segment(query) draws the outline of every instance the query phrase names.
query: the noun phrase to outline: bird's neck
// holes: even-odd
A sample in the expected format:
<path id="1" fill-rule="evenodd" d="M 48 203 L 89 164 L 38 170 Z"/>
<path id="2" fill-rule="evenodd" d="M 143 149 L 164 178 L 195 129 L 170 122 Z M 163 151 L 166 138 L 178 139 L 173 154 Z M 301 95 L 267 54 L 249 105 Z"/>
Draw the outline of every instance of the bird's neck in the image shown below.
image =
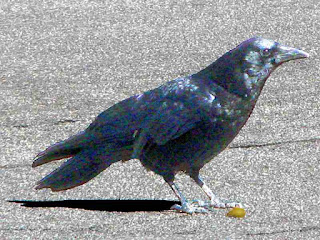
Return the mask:
<path id="1" fill-rule="evenodd" d="M 235 95 L 239 97 L 250 101 L 255 102 L 259 96 L 266 80 L 271 73 L 267 71 L 260 66 L 256 66 L 243 61 L 236 62 L 234 57 L 229 56 L 232 54 L 228 53 L 204 69 L 191 76 L 194 78 L 201 79 L 204 83 L 210 87 L 210 85 L 216 84 L 220 86 L 230 93 Z"/>

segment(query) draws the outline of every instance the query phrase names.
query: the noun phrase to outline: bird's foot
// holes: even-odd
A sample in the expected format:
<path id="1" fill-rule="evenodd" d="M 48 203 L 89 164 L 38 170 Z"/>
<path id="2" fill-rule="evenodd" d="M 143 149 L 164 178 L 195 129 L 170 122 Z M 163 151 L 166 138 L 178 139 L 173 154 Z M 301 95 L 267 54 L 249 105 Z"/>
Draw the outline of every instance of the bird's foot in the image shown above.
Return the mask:
<path id="1" fill-rule="evenodd" d="M 179 212 L 182 212 L 190 214 L 197 213 L 208 213 L 208 211 L 213 211 L 216 209 L 222 209 L 238 207 L 239 208 L 243 208 L 242 204 L 238 202 L 224 201 L 219 200 L 213 201 L 193 200 L 184 203 L 180 205 L 176 204 L 171 207 L 171 210 L 175 210 Z"/>
<path id="2" fill-rule="evenodd" d="M 206 207 L 205 206 L 204 202 L 200 200 L 196 200 L 196 201 L 189 202 L 185 202 L 180 205 L 176 204 L 174 205 L 169 209 L 174 210 L 175 210 L 179 212 L 182 212 L 190 214 L 197 213 L 207 213 L 208 211 Z"/>
<path id="3" fill-rule="evenodd" d="M 231 208 L 238 207 L 242 208 L 243 206 L 242 204 L 238 202 L 225 201 L 219 200 L 221 199 L 217 199 L 214 201 L 210 201 L 196 200 L 192 200 L 192 204 L 196 206 L 204 208 L 209 210 L 213 208 L 223 208 L 221 209 L 227 208 Z"/>
<path id="4" fill-rule="evenodd" d="M 243 208 L 243 205 L 241 203 L 237 202 L 226 201 L 222 201 L 219 199 L 220 200 L 210 201 L 210 207 L 213 208 L 232 208 L 236 207 Z"/>

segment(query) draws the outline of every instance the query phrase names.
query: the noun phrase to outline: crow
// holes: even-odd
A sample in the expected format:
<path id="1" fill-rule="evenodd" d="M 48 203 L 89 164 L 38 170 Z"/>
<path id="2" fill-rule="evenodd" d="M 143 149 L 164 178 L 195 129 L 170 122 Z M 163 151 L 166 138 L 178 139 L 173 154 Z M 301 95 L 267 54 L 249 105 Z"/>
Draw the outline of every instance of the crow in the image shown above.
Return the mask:
<path id="1" fill-rule="evenodd" d="M 62 165 L 37 183 L 36 189 L 49 188 L 53 191 L 63 191 L 84 184 L 96 176 L 112 164 L 121 160 L 139 159 L 144 167 L 162 176 L 172 189 L 180 201 L 182 205 L 175 205 L 171 208 L 185 213 L 205 212 L 208 206 L 202 201 L 194 202 L 188 201 L 181 192 L 174 180 L 177 173 L 181 171 L 188 175 L 199 185 L 209 198 L 208 205 L 217 208 L 231 208 L 241 203 L 222 201 L 215 195 L 200 177 L 199 172 L 201 168 L 227 147 L 247 121 L 255 105 L 265 83 L 270 74 L 283 63 L 292 60 L 309 57 L 307 53 L 301 50 L 282 45 L 274 41 L 258 37 L 254 37 L 245 41 L 219 58 L 207 67 L 194 74 L 167 82 L 159 87 L 128 98 L 112 106 L 103 112 L 83 131 L 65 140 L 52 145 L 35 157 L 32 167 L 36 167 L 49 162 L 61 159 L 68 158 Z"/>

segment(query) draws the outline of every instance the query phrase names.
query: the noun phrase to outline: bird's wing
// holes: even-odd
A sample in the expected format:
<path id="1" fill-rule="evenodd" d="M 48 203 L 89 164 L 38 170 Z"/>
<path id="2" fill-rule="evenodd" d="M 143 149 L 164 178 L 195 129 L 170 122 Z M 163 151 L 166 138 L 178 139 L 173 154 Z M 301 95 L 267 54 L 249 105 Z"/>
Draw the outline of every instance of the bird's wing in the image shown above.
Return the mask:
<path id="1" fill-rule="evenodd" d="M 143 121 L 140 128 L 136 134 L 136 139 L 134 145 L 134 150 L 133 157 L 138 159 L 143 149 L 148 142 L 151 142 L 160 145 L 164 145 L 169 141 L 174 139 L 180 136 L 196 126 L 201 120 L 200 115 L 197 114 L 197 109 L 192 109 L 185 104 L 181 101 L 167 99 L 161 103 L 161 105 L 156 112 Z"/>
<path id="2" fill-rule="evenodd" d="M 190 130 L 200 121 L 210 121 L 219 114 L 217 110 L 219 107 L 218 103 L 214 103 L 215 95 L 221 91 L 217 85 L 211 92 L 206 89 L 202 89 L 188 78 L 178 78 L 159 87 L 139 95 L 134 96 L 116 104 L 99 115 L 86 131 L 89 139 L 95 142 L 116 142 L 121 141 L 136 142 L 150 140 L 158 145 L 162 145 L 180 136 Z M 139 134 L 134 134 L 137 129 Z M 140 140 L 137 140 L 139 135 Z"/>
<path id="3" fill-rule="evenodd" d="M 118 103 L 109 108 L 100 114 L 88 128 L 87 127 L 86 133 L 90 138 L 104 142 L 127 141 L 134 141 L 133 134 L 136 129 L 141 129 L 141 125 L 150 129 L 153 130 L 153 126 L 157 126 L 151 122 L 160 118 L 156 115 L 164 115 L 163 120 L 164 124 L 161 124 L 160 128 L 166 124 L 164 120 L 171 116 L 168 115 L 179 113 L 178 108 L 175 104 L 178 103 L 179 95 L 175 93 L 177 82 L 177 80 L 173 80 L 155 89 L 150 90 L 141 94 L 133 96 Z M 184 109 L 184 114 L 187 114 L 186 109 Z M 181 94 L 185 94 L 183 90 Z M 168 107 L 165 106 L 166 102 Z M 162 102 L 164 106 L 161 106 Z"/>
<path id="4" fill-rule="evenodd" d="M 118 103 L 112 106 L 103 112 L 99 114 L 96 118 L 85 131 L 87 136 L 90 141 L 96 142 L 100 142 L 107 143 L 105 142 L 129 141 L 133 140 L 132 136 L 135 128 L 135 119 L 141 116 L 138 115 L 143 113 L 136 111 L 134 107 L 136 103 L 136 96 L 133 96 Z"/>

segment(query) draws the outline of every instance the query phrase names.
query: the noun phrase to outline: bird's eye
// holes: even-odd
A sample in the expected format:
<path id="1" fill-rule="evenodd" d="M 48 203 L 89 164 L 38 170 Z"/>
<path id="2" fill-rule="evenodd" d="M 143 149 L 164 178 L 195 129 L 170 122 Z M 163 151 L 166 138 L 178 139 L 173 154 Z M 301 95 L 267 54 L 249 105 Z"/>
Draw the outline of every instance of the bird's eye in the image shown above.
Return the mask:
<path id="1" fill-rule="evenodd" d="M 270 50 L 269 48 L 266 48 L 262 50 L 261 53 L 262 56 L 269 56 L 271 51 Z"/>

